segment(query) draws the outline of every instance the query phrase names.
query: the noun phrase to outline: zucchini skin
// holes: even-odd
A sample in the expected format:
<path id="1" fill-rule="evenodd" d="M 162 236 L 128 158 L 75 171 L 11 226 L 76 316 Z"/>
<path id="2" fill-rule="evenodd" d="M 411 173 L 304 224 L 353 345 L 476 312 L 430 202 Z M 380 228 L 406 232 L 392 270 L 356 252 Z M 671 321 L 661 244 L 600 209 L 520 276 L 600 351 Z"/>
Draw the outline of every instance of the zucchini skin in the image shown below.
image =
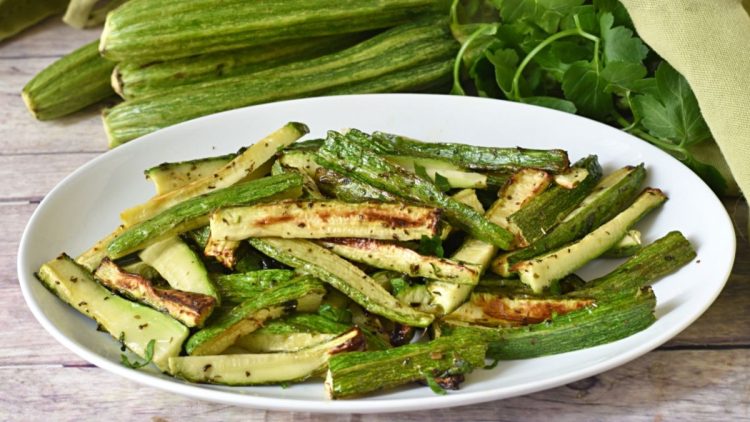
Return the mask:
<path id="1" fill-rule="evenodd" d="M 447 160 L 459 166 L 469 169 L 484 171 L 515 171 L 524 168 L 535 168 L 555 172 L 559 172 L 568 168 L 569 163 L 567 153 L 562 150 L 537 150 L 517 148 L 484 147 L 454 143 L 441 143 L 423 142 L 402 136 L 377 131 L 371 136 L 382 152 L 386 153 Z"/>
<path id="2" fill-rule="evenodd" d="M 115 146 L 167 126 L 204 115 L 255 104 L 316 95 L 334 95 L 357 92 L 362 93 L 401 90 L 425 85 L 446 76 L 446 63 L 453 60 L 459 45 L 451 36 L 446 23 L 435 19 L 394 28 L 345 50 L 314 59 L 294 63 L 254 74 L 229 78 L 177 88 L 168 94 L 126 101 L 104 112 L 104 124 L 111 145 Z M 420 67 L 438 65 L 438 69 L 429 69 L 427 80 L 409 80 L 411 72 Z M 395 79 L 382 80 L 398 72 L 410 73 L 407 79 L 403 73 Z"/>
<path id="3" fill-rule="evenodd" d="M 363 40 L 367 34 L 347 34 L 280 42 L 236 50 L 224 51 L 179 59 L 147 63 L 130 62 L 118 63 L 112 75 L 112 84 L 119 95 L 127 100 L 165 94 L 178 87 L 242 75 L 248 75 L 297 61 L 307 60 L 347 48 Z"/>
<path id="4" fill-rule="evenodd" d="M 335 399 L 357 396 L 374 391 L 392 388 L 415 381 L 422 380 L 429 376 L 437 378 L 468 373 L 474 368 L 483 367 L 487 345 L 478 341 L 475 335 L 456 335 L 451 337 L 442 337 L 427 343 L 415 343 L 382 351 L 366 352 L 353 352 L 336 355 L 329 360 L 329 368 L 325 384 L 329 397 Z"/>
<path id="5" fill-rule="evenodd" d="M 157 195 L 175 190 L 194 181 L 211 175 L 220 169 L 237 156 L 237 154 L 228 154 L 220 156 L 209 157 L 181 162 L 166 162 L 150 168 L 144 171 L 146 178 L 152 181 L 155 186 Z"/>
<path id="6" fill-rule="evenodd" d="M 569 213 L 573 211 L 584 198 L 591 192 L 602 177 L 602 170 L 596 156 L 592 155 L 577 162 L 574 167 L 585 168 L 588 172 L 588 176 L 573 189 L 568 189 L 558 186 L 553 186 L 535 198 L 508 218 L 510 223 L 517 227 L 526 244 L 530 244 L 538 240 L 564 219 Z"/>
<path id="7" fill-rule="evenodd" d="M 41 71 L 25 85 L 22 91 L 22 97 L 28 110 L 39 120 L 52 120 L 72 113 L 109 97 L 114 94 L 108 78 L 116 64 L 101 57 L 98 52 L 96 42 L 85 45 L 56 61 Z"/>
<path id="8" fill-rule="evenodd" d="M 696 251 L 688 240 L 678 231 L 672 231 L 663 237 L 644 247 L 624 263 L 608 274 L 587 283 L 584 288 L 567 294 L 572 297 L 593 297 L 598 298 L 616 295 L 618 291 L 644 286 L 678 270 L 696 257 Z"/>
<path id="9" fill-rule="evenodd" d="M 602 225 L 579 240 L 568 245 L 535 258 L 518 263 L 511 269 L 517 271 L 522 282 L 530 286 L 536 292 L 540 292 L 552 283 L 566 276 L 607 251 L 621 239 L 631 227 L 652 210 L 662 205 L 668 199 L 659 189 L 647 188 L 630 206 Z"/>
<path id="10" fill-rule="evenodd" d="M 129 349 L 142 358 L 145 357 L 148 343 L 154 339 L 153 363 L 162 370 L 166 370 L 169 357 L 179 355 L 183 344 L 189 333 L 188 328 L 169 316 L 146 306 L 127 300 L 111 292 L 96 282 L 91 273 L 67 255 L 63 254 L 40 267 L 37 276 L 47 288 L 62 300 L 84 315 L 96 321 L 102 328 L 116 339 L 120 339 Z"/>
<path id="11" fill-rule="evenodd" d="M 471 326 L 443 326 L 443 331 L 449 338 L 453 335 L 474 334 L 488 344 L 487 358 L 501 360 L 525 359 L 573 351 L 608 343 L 630 336 L 650 326 L 655 320 L 654 311 L 656 304 L 656 298 L 650 287 L 621 290 L 603 300 L 596 301 L 596 306 L 588 307 L 562 315 L 555 316 L 545 322 L 522 327 L 499 329 Z"/>
<path id="12" fill-rule="evenodd" d="M 430 13 L 448 13 L 448 1 L 420 0 L 319 0 L 312 2 L 287 1 L 265 2 L 226 1 L 219 7 L 211 0 L 169 1 L 161 2 L 159 10 L 155 11 L 149 0 L 132 0 L 107 16 L 100 44 L 100 53 L 111 60 L 144 62 L 185 57 L 206 53 L 260 45 L 278 41 L 357 32 L 403 24 Z"/>
<path id="13" fill-rule="evenodd" d="M 186 200 L 166 210 L 147 220 L 126 229 L 107 246 L 107 255 L 112 259 L 126 255 L 164 238 L 206 225 L 208 221 L 208 214 L 219 207 L 253 203 L 269 197 L 302 187 L 302 177 L 295 174 L 283 174 L 238 184 L 203 195 Z"/>
<path id="14" fill-rule="evenodd" d="M 543 236 L 525 248 L 511 252 L 493 261 L 493 270 L 501 275 L 506 276 L 507 269 L 520 262 L 542 254 L 562 246 L 587 234 L 615 216 L 635 199 L 646 176 L 646 170 L 642 164 L 632 169 L 630 173 L 605 192 L 589 203 L 573 211 L 575 215 L 565 219 L 549 233 Z M 597 194 L 595 190 L 590 196 Z"/>
<path id="15" fill-rule="evenodd" d="M 210 320 L 205 327 L 191 336 L 185 345 L 186 352 L 190 355 L 208 355 L 219 354 L 228 347 L 232 345 L 236 339 L 251 332 L 260 327 L 265 320 L 279 317 L 288 311 L 295 310 L 300 300 L 307 296 L 316 296 L 320 299 L 326 292 L 322 284 L 315 278 L 308 276 L 300 276 L 266 291 L 261 295 L 248 299 Z"/>
<path id="16" fill-rule="evenodd" d="M 252 237 L 309 238 L 313 239 L 349 237 L 396 240 L 400 241 L 417 240 L 424 236 L 432 237 L 439 233 L 440 209 L 412 205 L 369 202 L 356 204 L 330 200 L 296 200 L 254 205 L 245 207 L 223 208 L 213 213 L 210 218 L 211 236 L 219 239 L 237 241 Z"/>
<path id="17" fill-rule="evenodd" d="M 507 230 L 489 221 L 469 206 L 454 200 L 443 193 L 431 182 L 423 179 L 387 161 L 371 150 L 367 149 L 368 136 L 358 131 L 350 130 L 346 136 L 330 131 L 326 141 L 319 151 L 316 160 L 322 166 L 402 197 L 409 200 L 443 209 L 445 216 L 452 224 L 465 230 L 472 236 L 503 249 L 509 249 L 514 236 Z"/>
<path id="18" fill-rule="evenodd" d="M 214 282 L 222 299 L 230 303 L 239 303 L 257 296 L 263 292 L 280 284 L 288 281 L 296 276 L 292 270 L 270 269 L 243 273 L 223 275 L 214 278 Z"/>
<path id="19" fill-rule="evenodd" d="M 424 327 L 430 324 L 434 319 L 432 315 L 418 311 L 403 305 L 376 282 L 357 267 L 317 244 L 304 240 L 281 239 L 275 238 L 257 238 L 249 240 L 250 244 L 261 252 L 301 272 L 310 274 L 329 284 L 372 313 L 383 316 L 391 320 L 416 327 Z"/>

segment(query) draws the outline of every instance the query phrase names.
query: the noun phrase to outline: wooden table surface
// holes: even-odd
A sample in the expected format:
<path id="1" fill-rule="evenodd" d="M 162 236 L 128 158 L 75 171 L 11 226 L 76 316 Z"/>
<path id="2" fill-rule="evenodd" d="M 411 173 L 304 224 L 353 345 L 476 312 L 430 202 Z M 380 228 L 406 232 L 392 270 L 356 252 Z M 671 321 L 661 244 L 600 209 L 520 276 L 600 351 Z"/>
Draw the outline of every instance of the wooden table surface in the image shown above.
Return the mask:
<path id="1" fill-rule="evenodd" d="M 373 415 L 322 415 L 261 411 L 196 401 L 131 382 L 93 366 L 58 344 L 36 321 L 24 303 L 16 277 L 16 255 L 19 239 L 28 219 L 45 194 L 70 172 L 106 151 L 106 142 L 96 107 L 52 123 L 38 123 L 26 112 L 19 94 L 23 85 L 37 72 L 68 51 L 98 37 L 97 31 L 75 31 L 52 19 L 12 40 L 0 44 L 0 214 L 0 389 L 0 420 L 34 421 L 45 417 L 51 420 L 183 420 L 194 416 L 223 420 L 384 420 L 553 420 L 558 421 L 621 420 L 750 420 L 750 258 L 747 234 L 747 204 L 743 200 L 727 199 L 723 201 L 736 226 L 738 245 L 735 267 L 721 296 L 699 320 L 666 345 L 620 368 L 559 388 L 522 397 L 459 408 L 410 413 Z"/>

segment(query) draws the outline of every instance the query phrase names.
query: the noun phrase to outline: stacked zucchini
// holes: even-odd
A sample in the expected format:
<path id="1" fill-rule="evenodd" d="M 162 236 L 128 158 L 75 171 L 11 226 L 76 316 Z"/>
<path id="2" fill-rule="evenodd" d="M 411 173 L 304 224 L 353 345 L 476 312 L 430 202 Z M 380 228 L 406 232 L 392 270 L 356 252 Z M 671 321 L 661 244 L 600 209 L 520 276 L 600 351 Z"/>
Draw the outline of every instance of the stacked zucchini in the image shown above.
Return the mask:
<path id="1" fill-rule="evenodd" d="M 448 0 L 319 0 L 315 1 L 285 0 L 272 2 L 225 1 L 217 8 L 214 1 L 200 0 L 161 2 L 157 11 L 149 0 L 130 0 L 108 15 L 100 41 L 86 45 L 48 67 L 29 82 L 22 93 L 27 108 L 38 118 L 44 120 L 60 117 L 116 94 L 126 100 L 104 112 L 104 127 L 112 147 L 167 126 L 208 114 L 261 103 L 312 96 L 362 93 L 442 91 L 449 86 L 454 60 L 459 48 L 448 27 Z"/>
<path id="2" fill-rule="evenodd" d="M 387 133 L 329 132 L 325 139 L 296 142 L 308 132 L 304 124 L 291 123 L 235 154 L 160 165 L 145 171 L 158 193 L 150 200 L 121 212 L 121 227 L 74 260 L 65 254 L 41 266 L 39 279 L 63 300 L 90 317 L 135 354 L 154 363 L 161 370 L 189 381 L 230 385 L 284 384 L 323 376 L 330 398 L 345 398 L 423 380 L 434 389 L 457 388 L 467 372 L 484 365 L 486 359 L 520 359 L 565 352 L 618 340 L 648 327 L 654 320 L 655 296 L 649 284 L 683 266 L 696 256 L 691 244 L 677 231 L 643 247 L 632 226 L 667 199 L 659 189 L 641 187 L 647 173 L 644 165 L 628 166 L 604 176 L 595 155 L 570 165 L 565 151 L 485 147 L 447 143 L 427 143 Z M 593 259 L 609 254 L 630 257 L 612 272 L 595 280 L 583 281 L 574 272 Z"/>

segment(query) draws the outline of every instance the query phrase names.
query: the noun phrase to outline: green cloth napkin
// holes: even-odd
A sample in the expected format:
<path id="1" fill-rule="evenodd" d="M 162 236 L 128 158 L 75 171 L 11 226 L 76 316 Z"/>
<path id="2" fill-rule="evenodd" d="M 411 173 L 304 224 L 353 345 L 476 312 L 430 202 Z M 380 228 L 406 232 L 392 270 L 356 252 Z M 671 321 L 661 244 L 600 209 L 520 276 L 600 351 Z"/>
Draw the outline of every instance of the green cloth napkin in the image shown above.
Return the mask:
<path id="1" fill-rule="evenodd" d="M 746 198 L 750 198 L 750 17 L 744 8 L 741 0 L 621 0 L 630 14 L 639 35 L 643 40 L 686 78 L 696 96 L 703 115 L 733 175 Z M 744 0 L 744 5 L 750 11 L 750 0 Z"/>

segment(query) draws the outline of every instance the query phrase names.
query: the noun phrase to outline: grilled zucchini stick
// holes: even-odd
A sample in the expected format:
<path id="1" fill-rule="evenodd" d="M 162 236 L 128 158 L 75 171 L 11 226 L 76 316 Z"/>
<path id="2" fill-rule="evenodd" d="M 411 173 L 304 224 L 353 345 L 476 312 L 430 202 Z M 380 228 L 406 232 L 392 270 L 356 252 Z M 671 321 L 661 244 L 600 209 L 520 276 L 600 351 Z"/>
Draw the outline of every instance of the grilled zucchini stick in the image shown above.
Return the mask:
<path id="1" fill-rule="evenodd" d="M 167 238 L 207 225 L 210 213 L 214 210 L 221 207 L 255 203 L 264 199 L 284 197 L 296 197 L 301 194 L 302 180 L 298 174 L 283 174 L 276 176 L 272 176 L 248 182 L 241 183 L 203 195 L 189 199 L 170 208 L 147 220 L 126 229 L 110 242 L 106 249 L 108 256 L 113 259 L 124 256 Z"/>
<path id="2" fill-rule="evenodd" d="M 480 275 L 480 266 L 472 264 L 467 264 L 454 260 L 422 255 L 408 248 L 393 243 L 370 239 L 346 238 L 324 240 L 318 243 L 340 256 L 356 262 L 360 262 L 378 268 L 396 271 L 414 277 L 423 277 L 452 283 L 473 285 L 477 283 Z"/>
<path id="3" fill-rule="evenodd" d="M 511 276 L 510 268 L 517 263 L 534 257 L 558 248 L 587 234 L 615 216 L 619 212 L 633 202 L 641 190 L 641 185 L 647 174 L 642 164 L 636 167 L 627 166 L 611 173 L 602 179 L 588 196 L 583 199 L 578 207 L 571 212 L 557 227 L 525 248 L 498 256 L 492 263 L 492 271 L 504 277 Z"/>
<path id="4" fill-rule="evenodd" d="M 144 203 L 123 211 L 120 216 L 123 223 L 128 226 L 144 221 L 183 201 L 221 189 L 228 187 L 243 180 L 260 166 L 272 159 L 278 150 L 292 143 L 309 132 L 308 127 L 301 123 L 291 122 L 252 145 L 243 152 L 214 173 L 176 189 L 154 197 Z"/>
<path id="5" fill-rule="evenodd" d="M 459 166 L 470 169 L 485 171 L 501 170 L 514 171 L 524 168 L 534 168 L 556 172 L 560 172 L 567 169 L 569 163 L 567 153 L 562 150 L 535 150 L 520 148 L 508 148 L 486 147 L 452 143 L 441 143 L 423 142 L 402 136 L 379 132 L 373 132 L 373 139 L 378 145 L 383 153 L 449 160 Z"/>
<path id="6" fill-rule="evenodd" d="M 212 312 L 216 303 L 216 299 L 208 295 L 177 290 L 155 288 L 149 280 L 138 275 L 125 272 L 109 259 L 104 259 L 94 274 L 104 285 L 130 298 L 160 311 L 165 312 L 188 327 L 200 327 Z"/>
<path id="7" fill-rule="evenodd" d="M 351 237 L 405 241 L 419 239 L 423 236 L 432 237 L 439 233 L 440 210 L 434 208 L 401 204 L 365 203 L 349 203 L 338 201 L 286 201 L 275 203 L 221 209 L 213 213 L 210 219 L 211 238 L 227 240 L 241 240 L 252 237 L 309 238 L 315 239 L 326 238 Z"/>
<path id="8" fill-rule="evenodd" d="M 568 298 L 542 298 L 514 297 L 503 295 L 497 295 L 489 293 L 472 293 L 471 298 L 452 313 L 445 316 L 444 320 L 452 322 L 501 327 L 508 327 L 525 325 L 542 322 L 550 318 L 554 315 L 562 315 L 591 305 L 595 302 L 590 299 L 580 298 L 576 299 Z"/>
<path id="9" fill-rule="evenodd" d="M 166 370 L 168 357 L 179 355 L 184 341 L 189 333 L 187 327 L 171 317 L 148 307 L 125 299 L 109 291 L 98 283 L 89 271 L 78 264 L 65 254 L 45 264 L 40 268 L 38 276 L 45 286 L 61 299 L 83 314 L 95 320 L 100 327 L 122 343 L 140 357 L 145 358 L 149 342 L 154 341 L 152 362 L 162 370 Z"/>
<path id="10" fill-rule="evenodd" d="M 238 305 L 221 313 L 216 318 L 212 318 L 208 325 L 191 336 L 185 346 L 187 353 L 191 355 L 210 355 L 219 354 L 232 344 L 240 337 L 254 331 L 262 326 L 264 321 L 280 317 L 286 313 L 297 309 L 311 311 L 319 307 L 323 296 L 326 292 L 324 286 L 315 278 L 308 276 L 302 276 L 279 284 L 274 288 L 267 290 L 263 294 L 244 301 Z"/>
<path id="11" fill-rule="evenodd" d="M 620 290 L 605 300 L 596 301 L 596 306 L 590 306 L 562 315 L 553 316 L 550 320 L 537 324 L 512 328 L 466 327 L 460 326 L 453 328 L 442 327 L 448 341 L 453 335 L 463 335 L 472 334 L 478 336 L 477 340 L 489 345 L 486 358 L 502 360 L 524 359 L 573 351 L 608 343 L 627 337 L 648 327 L 655 321 L 654 311 L 657 299 L 650 287 Z"/>
<path id="12" fill-rule="evenodd" d="M 361 395 L 374 391 L 391 388 L 411 382 L 428 379 L 433 382 L 447 381 L 443 386 L 456 389 L 465 374 L 478 367 L 483 367 L 487 345 L 471 335 L 465 336 L 456 335 L 449 338 L 441 338 L 425 343 L 416 343 L 382 351 L 346 353 L 334 356 L 329 362 L 329 368 L 325 383 L 326 390 L 330 398 L 335 399 Z"/>
<path id="13" fill-rule="evenodd" d="M 330 284 L 370 312 L 400 323 L 417 327 L 424 327 L 430 324 L 434 319 L 432 315 L 415 310 L 402 304 L 385 290 L 382 286 L 354 265 L 317 244 L 303 240 L 282 239 L 276 238 L 256 238 L 248 240 L 252 246 L 267 255 L 302 272 L 310 274 Z"/>
<path id="14" fill-rule="evenodd" d="M 512 268 L 519 273 L 520 280 L 531 287 L 535 292 L 539 292 L 553 282 L 562 278 L 604 253 L 618 242 L 627 233 L 628 229 L 649 212 L 663 203 L 668 198 L 658 189 L 648 188 L 641 194 L 631 206 L 578 241 L 538 257 L 518 263 Z"/>
<path id="15" fill-rule="evenodd" d="M 389 162 L 367 147 L 367 136 L 357 131 L 351 130 L 346 136 L 330 131 L 324 144 L 318 152 L 317 162 L 325 167 L 405 198 L 442 209 L 446 217 L 452 224 L 465 230 L 472 236 L 504 249 L 509 249 L 512 243 L 513 235 L 505 229 L 489 221 L 470 207 L 449 197 L 439 190 L 433 183 Z"/>
<path id="16" fill-rule="evenodd" d="M 593 190 L 601 178 L 602 172 L 596 156 L 592 155 L 580 160 L 570 169 L 569 173 L 581 173 L 575 168 L 587 170 L 587 177 L 571 189 L 555 184 L 524 207 L 512 214 L 509 218 L 515 232 L 520 238 L 519 246 L 526 246 L 536 241 L 550 231 L 554 227 L 566 218 Z"/>
<path id="17" fill-rule="evenodd" d="M 507 224 L 507 217 L 527 203 L 543 191 L 549 185 L 551 178 L 546 172 L 532 169 L 524 169 L 513 175 L 509 183 L 503 188 L 502 193 L 485 215 L 487 219 L 497 224 Z M 460 285 L 438 281 L 432 281 L 427 284 L 427 289 L 431 293 L 433 305 L 438 306 L 443 314 L 448 314 L 452 312 L 468 298 L 474 285 Z M 498 250 L 495 246 L 475 238 L 468 238 L 451 258 L 455 260 L 476 265 L 481 276 L 489 265 L 492 258 Z"/>
<path id="18" fill-rule="evenodd" d="M 323 375 L 330 357 L 339 353 L 360 350 L 364 347 L 365 340 L 359 328 L 354 328 L 324 343 L 293 352 L 254 354 L 240 354 L 201 356 L 177 357 L 169 359 L 169 372 L 173 375 L 194 382 L 228 385 L 252 385 L 302 381 L 311 377 Z"/>

